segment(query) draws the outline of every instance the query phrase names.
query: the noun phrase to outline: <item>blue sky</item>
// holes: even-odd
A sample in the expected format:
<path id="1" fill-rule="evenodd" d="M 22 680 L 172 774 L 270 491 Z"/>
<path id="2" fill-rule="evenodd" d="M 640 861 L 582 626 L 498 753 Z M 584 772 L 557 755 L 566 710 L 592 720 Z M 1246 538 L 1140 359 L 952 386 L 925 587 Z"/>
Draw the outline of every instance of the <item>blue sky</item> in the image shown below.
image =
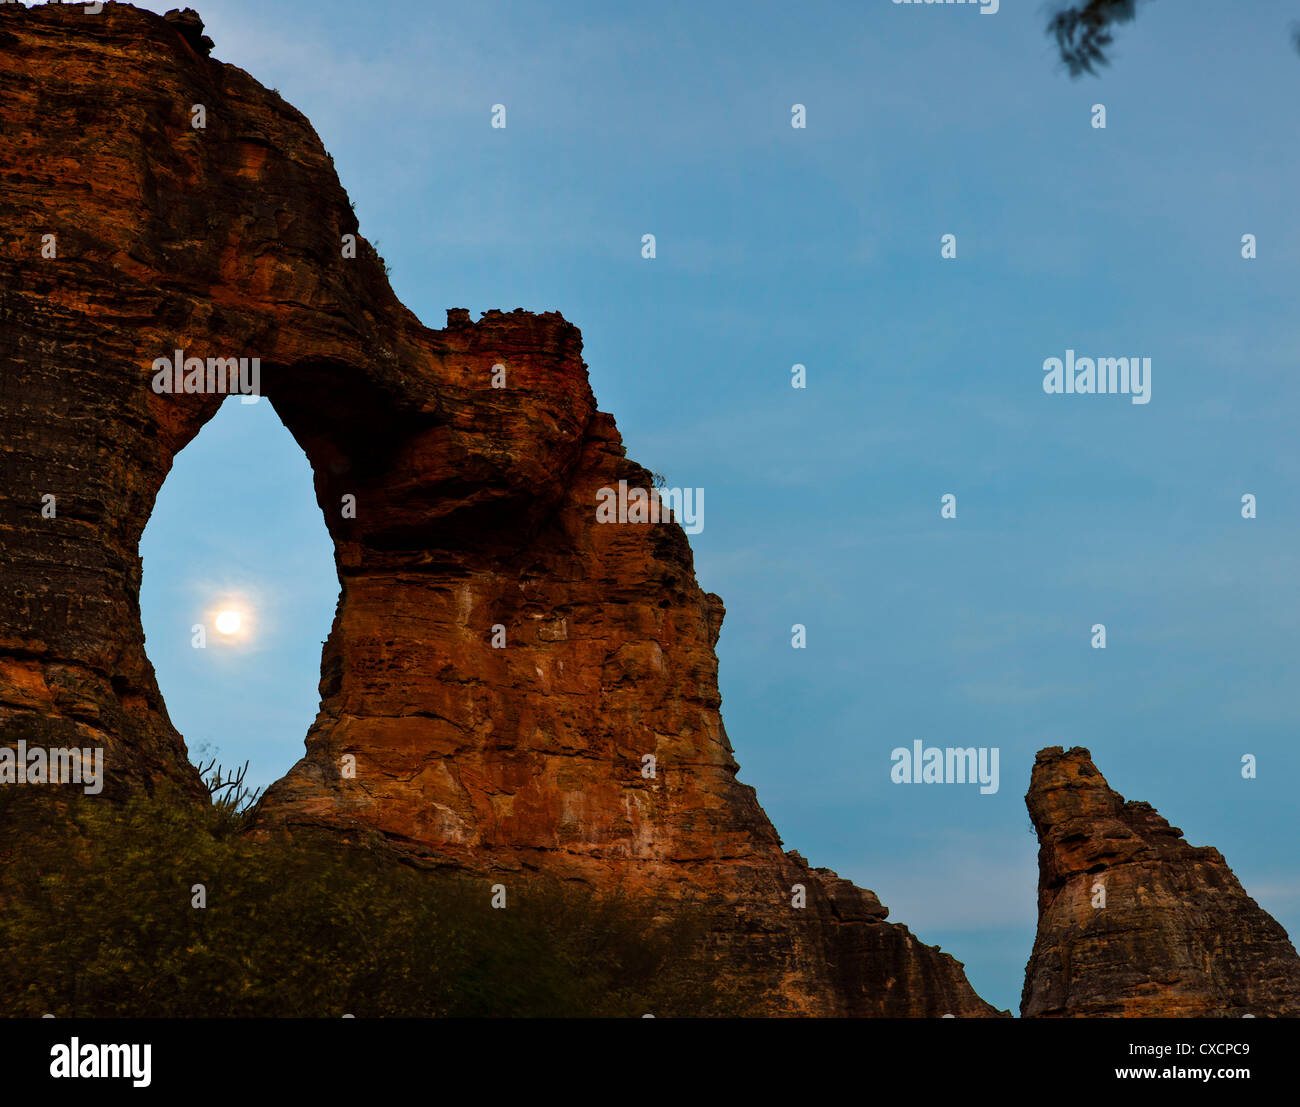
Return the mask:
<path id="1" fill-rule="evenodd" d="M 1152 803 L 1196 844 L 1220 847 L 1249 892 L 1293 934 L 1300 930 L 1300 869 L 1295 854 L 1295 689 L 1300 686 L 1294 294 L 1300 283 L 1295 131 L 1300 62 L 1287 36 L 1300 1 L 1151 0 L 1121 33 L 1102 79 L 1069 80 L 1043 31 L 1050 5 L 1003 0 L 1000 12 L 890 4 L 664 3 L 627 12 L 607 3 L 284 4 L 207 0 L 200 7 L 219 58 L 244 68 L 311 118 L 403 300 L 429 325 L 442 326 L 446 308 L 558 310 L 581 328 L 598 403 L 616 416 L 630 455 L 675 485 L 706 488 L 705 529 L 691 538 L 699 581 L 729 608 L 719 645 L 724 716 L 742 771 L 790 847 L 877 892 L 897 920 L 958 956 L 982 996 L 1015 1011 L 1035 926 L 1036 844 L 1022 800 L 1036 749 L 1085 744 L 1114 789 Z M 147 644 L 172 716 L 193 751 L 251 764 L 250 779 L 269 784 L 297 759 L 316 708 L 320 650 L 338 590 L 306 460 L 267 405 L 232 401 L 177 460 L 142 542 Z M 914 742 L 1000 748 L 1001 790 L 891 784 L 890 751 Z M 1151 356 L 1153 398 L 1045 395 L 1042 362 L 1070 348 L 1085 356 Z M 190 649 L 190 627 L 228 591 L 246 595 L 258 619 L 256 647 Z M 792 624 L 808 626 L 808 649 L 790 648 Z M 1259 758 L 1258 779 L 1240 778 L 1242 754 Z M 790 388 L 792 364 L 807 365 L 808 389 Z M 1258 519 L 1241 519 L 1242 494 L 1258 496 Z M 1107 625 L 1107 649 L 1089 648 L 1093 623 Z M 958 518 L 939 518 L 944 493 L 958 496 Z M 1241 259 L 1244 233 L 1258 236 L 1258 259 Z M 957 235 L 957 259 L 939 257 L 945 233 Z M 1092 104 L 1106 104 L 1107 129 L 1091 127 Z M 807 129 L 789 126 L 794 103 L 806 105 Z M 489 127 L 495 103 L 507 105 L 507 128 Z M 657 235 L 657 258 L 640 257 L 644 233 Z"/>

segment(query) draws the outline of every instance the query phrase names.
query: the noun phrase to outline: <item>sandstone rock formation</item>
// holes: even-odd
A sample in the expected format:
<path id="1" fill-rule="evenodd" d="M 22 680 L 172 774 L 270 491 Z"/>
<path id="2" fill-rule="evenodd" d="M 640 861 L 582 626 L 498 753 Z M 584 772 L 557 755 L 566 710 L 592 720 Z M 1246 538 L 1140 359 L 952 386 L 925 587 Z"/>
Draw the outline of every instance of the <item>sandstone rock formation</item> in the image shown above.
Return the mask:
<path id="1" fill-rule="evenodd" d="M 215 44 L 212 39 L 203 33 L 204 25 L 202 19 L 194 9 L 188 7 L 184 9 L 171 9 L 165 13 L 164 19 L 173 25 L 191 47 L 202 56 L 209 56 Z"/>
<path id="2" fill-rule="evenodd" d="M 1300 961 L 1283 928 L 1248 896 L 1216 848 L 1191 846 L 1146 802 L 1127 802 L 1109 787 L 1083 748 L 1050 747 L 1038 753 L 1026 802 L 1039 838 L 1039 924 L 1026 975 L 1020 1012 L 1027 1017 L 1183 1017 L 1300 1016 Z"/>
<path id="3" fill-rule="evenodd" d="M 262 391 L 307 455 L 335 552 L 342 593 L 322 664 L 321 705 L 302 760 L 266 797 L 263 826 L 381 841 L 419 860 L 511 878 L 535 873 L 638 893 L 665 910 L 684 898 L 710 904 L 720 965 L 763 979 L 770 1013 L 895 1016 L 993 1016 L 953 960 L 889 921 L 875 896 L 787 852 L 738 770 L 720 715 L 715 652 L 724 606 L 696 584 L 687 537 L 676 523 L 598 525 L 594 506 L 601 487 L 648 487 L 650 474 L 626 458 L 612 417 L 595 409 L 578 331 L 558 314 L 449 311 L 445 329 L 427 329 L 393 295 L 376 252 L 360 237 L 332 162 L 306 118 L 239 69 L 206 56 L 200 27 L 111 3 L 97 16 L 76 7 L 0 8 L 0 741 L 105 747 L 111 795 L 170 779 L 197 796 L 201 788 L 159 694 L 139 620 L 139 537 L 174 458 L 222 404 L 222 394 L 160 394 L 152 388 L 155 358 L 260 358 Z"/>

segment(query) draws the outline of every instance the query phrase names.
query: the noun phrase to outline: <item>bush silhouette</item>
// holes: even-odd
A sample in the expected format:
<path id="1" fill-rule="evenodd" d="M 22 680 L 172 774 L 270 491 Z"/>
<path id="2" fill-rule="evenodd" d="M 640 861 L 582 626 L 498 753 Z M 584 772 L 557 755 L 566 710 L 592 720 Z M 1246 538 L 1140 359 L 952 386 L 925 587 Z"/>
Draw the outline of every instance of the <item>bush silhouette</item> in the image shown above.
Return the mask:
<path id="1" fill-rule="evenodd" d="M 413 869 L 384 854 L 333 844 L 307 844 L 281 835 L 255 842 L 235 831 L 230 812 L 171 795 L 137 796 L 121 806 L 61 789 L 0 788 L 0 999 L 7 1015 L 74 1017 L 303 1017 L 612 1016 L 729 1014 L 745 1009 L 743 988 L 711 980 L 704 915 L 686 909 L 667 922 L 655 922 L 644 905 L 618 894 L 601 897 L 563 887 L 508 879 L 508 907 L 491 908 L 491 879 Z M 192 887 L 205 885 L 206 908 L 191 906 Z"/>

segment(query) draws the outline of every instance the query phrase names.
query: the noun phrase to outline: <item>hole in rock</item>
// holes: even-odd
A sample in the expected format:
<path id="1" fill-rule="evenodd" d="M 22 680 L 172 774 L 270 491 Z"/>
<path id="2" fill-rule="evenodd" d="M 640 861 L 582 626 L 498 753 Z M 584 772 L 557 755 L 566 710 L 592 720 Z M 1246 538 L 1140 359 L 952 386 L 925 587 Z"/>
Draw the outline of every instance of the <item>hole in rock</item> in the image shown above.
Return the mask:
<path id="1" fill-rule="evenodd" d="M 146 645 L 172 723 L 184 737 L 192 763 L 205 765 L 214 759 L 228 770 L 250 763 L 245 781 L 250 790 L 269 787 L 304 754 L 304 738 L 318 711 L 321 649 L 331 626 L 339 591 L 331 543 L 314 496 L 312 472 L 306 457 L 264 397 L 251 405 L 232 395 L 178 456 L 160 491 L 139 545 L 143 563 L 141 609 Z"/>

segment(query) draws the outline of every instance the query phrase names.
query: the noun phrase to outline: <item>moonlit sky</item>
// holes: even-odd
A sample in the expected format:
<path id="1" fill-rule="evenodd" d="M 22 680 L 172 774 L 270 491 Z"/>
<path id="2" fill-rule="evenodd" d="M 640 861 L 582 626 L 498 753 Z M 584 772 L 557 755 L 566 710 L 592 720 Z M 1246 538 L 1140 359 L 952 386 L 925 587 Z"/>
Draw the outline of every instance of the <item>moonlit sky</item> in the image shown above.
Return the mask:
<path id="1" fill-rule="evenodd" d="M 1297 508 L 1295 293 L 1300 284 L 1295 130 L 1300 61 L 1288 40 L 1297 0 L 1150 2 L 1120 34 L 1103 77 L 1070 81 L 1043 30 L 1049 7 L 1006 0 L 995 17 L 971 8 L 859 3 L 659 3 L 292 4 L 205 0 L 199 7 L 219 58 L 243 67 L 312 119 L 400 296 L 429 326 L 443 326 L 446 308 L 558 310 L 581 328 L 598 403 L 616 416 L 630 455 L 674 484 L 706 489 L 704 532 L 691 537 L 700 584 L 729 608 L 719 647 L 724 719 L 742 770 L 790 848 L 877 892 L 895 920 L 956 955 L 983 998 L 1016 1011 L 1035 926 L 1036 842 L 1022 801 L 1037 748 L 1085 744 L 1114 789 L 1152 803 L 1195 844 L 1220 847 L 1249 892 L 1294 935 L 1300 925 L 1300 867 L 1296 860 Z M 161 687 L 193 757 L 251 764 L 250 781 L 267 785 L 301 756 L 338 587 L 306 460 L 267 404 L 230 401 L 177 460 L 142 542 L 144 623 Z M 1085 355 L 1153 358 L 1152 401 L 1043 394 L 1041 363 L 1072 348 Z M 1000 748 L 1001 789 L 891 784 L 890 750 L 914 742 Z M 192 650 L 190 627 L 235 595 L 251 614 L 241 634 Z M 942 234 L 958 235 L 958 260 L 939 259 Z M 808 649 L 790 649 L 791 624 L 808 626 Z M 1108 649 L 1089 648 L 1092 623 L 1107 625 Z M 958 519 L 939 518 L 940 496 L 958 496 Z M 807 365 L 807 391 L 789 388 L 792 364 Z M 1258 780 L 1240 778 L 1242 754 L 1259 758 Z M 1258 235 L 1258 261 L 1239 256 L 1246 232 Z M 1258 496 L 1258 519 L 1240 518 L 1242 494 Z M 807 105 L 807 130 L 790 128 L 793 103 Z M 494 103 L 507 105 L 507 129 L 489 127 Z M 657 235 L 657 259 L 641 259 L 643 233 Z M 1107 130 L 1090 127 L 1095 102 L 1108 109 Z"/>

